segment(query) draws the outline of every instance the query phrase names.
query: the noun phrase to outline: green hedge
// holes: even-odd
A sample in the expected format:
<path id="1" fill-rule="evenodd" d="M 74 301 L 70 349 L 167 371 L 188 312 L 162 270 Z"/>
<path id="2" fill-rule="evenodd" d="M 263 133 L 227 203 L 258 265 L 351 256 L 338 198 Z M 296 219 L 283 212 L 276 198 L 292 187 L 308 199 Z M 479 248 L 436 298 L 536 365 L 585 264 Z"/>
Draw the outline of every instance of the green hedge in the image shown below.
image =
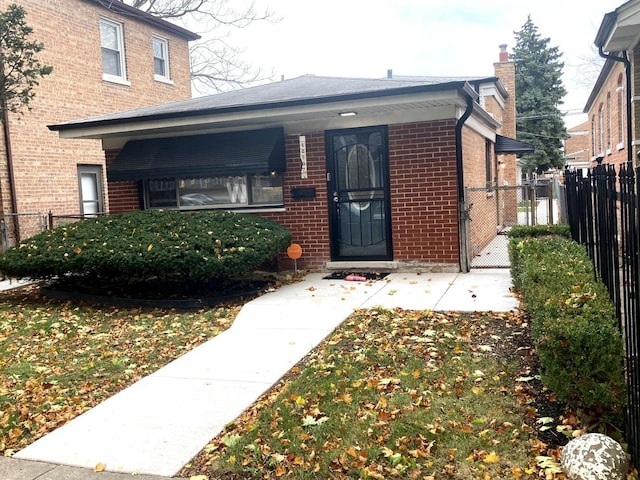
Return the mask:
<path id="1" fill-rule="evenodd" d="M 592 264 L 584 247 L 568 239 L 565 233 L 549 231 L 542 235 L 542 228 L 532 228 L 532 236 L 526 236 L 526 229 L 521 227 L 510 237 L 509 247 L 514 285 L 521 294 L 523 307 L 531 317 L 532 332 L 537 352 L 541 362 L 543 383 L 555 392 L 559 399 L 576 408 L 593 410 L 616 415 L 620 413 L 626 400 L 623 372 L 623 343 L 617 324 L 614 307 L 605 286 L 595 276 Z"/>
<path id="2" fill-rule="evenodd" d="M 512 227 L 509 231 L 509 238 L 524 237 L 558 236 L 570 238 L 570 229 L 568 225 L 564 224 L 550 224 L 552 225 L 516 226 Z"/>
<path id="3" fill-rule="evenodd" d="M 176 211 L 146 210 L 89 219 L 55 228 L 37 235 L 8 250 L 0 258 L 0 271 L 9 276 L 39 279 L 74 274 L 82 276 L 135 279 L 155 278 L 174 279 L 178 277 L 199 280 L 237 276 L 250 272 L 275 256 L 291 243 L 290 232 L 272 221 L 259 217 L 228 212 L 206 212 L 184 213 Z"/>

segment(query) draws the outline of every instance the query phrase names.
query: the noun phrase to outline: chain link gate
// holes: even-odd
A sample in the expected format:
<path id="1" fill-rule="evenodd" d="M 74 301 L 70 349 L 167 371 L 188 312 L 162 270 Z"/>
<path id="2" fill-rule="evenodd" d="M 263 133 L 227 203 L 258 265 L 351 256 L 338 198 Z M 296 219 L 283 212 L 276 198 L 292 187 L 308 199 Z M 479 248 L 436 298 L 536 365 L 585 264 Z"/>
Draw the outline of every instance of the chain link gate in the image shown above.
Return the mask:
<path id="1" fill-rule="evenodd" d="M 488 187 L 469 187 L 465 189 L 466 203 L 469 207 L 469 219 L 467 223 L 467 256 L 470 260 L 470 268 L 510 268 L 507 234 L 510 228 L 516 225 L 552 224 L 558 221 L 558 207 L 554 192 L 554 181 L 540 181 L 536 183 L 512 186 Z"/>

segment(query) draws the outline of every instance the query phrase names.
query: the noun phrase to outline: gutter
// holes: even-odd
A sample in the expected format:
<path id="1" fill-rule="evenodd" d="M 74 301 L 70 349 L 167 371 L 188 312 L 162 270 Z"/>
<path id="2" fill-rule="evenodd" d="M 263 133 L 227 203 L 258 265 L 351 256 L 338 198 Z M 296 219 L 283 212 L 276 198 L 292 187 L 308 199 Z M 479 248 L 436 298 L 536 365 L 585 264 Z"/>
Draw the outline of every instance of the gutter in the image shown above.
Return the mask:
<path id="1" fill-rule="evenodd" d="M 469 239 L 467 226 L 469 221 L 469 207 L 466 205 L 464 187 L 463 156 L 462 130 L 465 122 L 472 114 L 475 100 L 474 96 L 475 92 L 471 93 L 465 88 L 466 98 L 466 110 L 456 123 L 455 132 L 456 164 L 458 200 L 459 228 L 460 268 L 463 273 L 468 273 L 470 269 L 470 260 L 468 254 L 469 251 L 468 246 Z"/>
<path id="2" fill-rule="evenodd" d="M 623 51 L 621 56 L 617 56 L 609 52 L 604 52 L 603 47 L 611 35 L 614 28 L 618 20 L 618 14 L 620 7 L 614 11 L 610 12 L 605 15 L 597 33 L 594 43 L 598 48 L 599 54 L 602 58 L 613 61 L 622 62 L 625 68 L 626 86 L 626 107 L 627 133 L 627 162 L 633 162 L 633 148 L 632 143 L 633 139 L 632 122 L 632 113 L 631 108 L 632 98 L 631 93 L 632 89 L 631 72 L 631 63 L 628 57 L 627 51 Z"/>

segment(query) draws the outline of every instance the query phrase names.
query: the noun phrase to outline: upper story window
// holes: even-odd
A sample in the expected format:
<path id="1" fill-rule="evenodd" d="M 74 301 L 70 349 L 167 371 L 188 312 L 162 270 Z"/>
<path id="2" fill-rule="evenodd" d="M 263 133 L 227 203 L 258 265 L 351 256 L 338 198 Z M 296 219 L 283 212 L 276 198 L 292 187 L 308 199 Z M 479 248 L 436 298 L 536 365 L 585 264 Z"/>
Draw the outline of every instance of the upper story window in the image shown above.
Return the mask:
<path id="1" fill-rule="evenodd" d="M 111 20 L 104 19 L 100 19 L 100 29 L 102 56 L 103 74 L 103 79 L 119 83 L 127 83 L 126 75 L 123 28 L 122 24 Z"/>
<path id="2" fill-rule="evenodd" d="M 619 75 L 616 88 L 617 96 L 618 115 L 617 116 L 617 129 L 618 133 L 617 138 L 617 148 L 620 149 L 624 148 L 624 124 L 626 109 L 625 111 L 626 105 L 624 97 L 624 93 L 623 80 L 622 75 Z"/>
<path id="3" fill-rule="evenodd" d="M 598 112 L 598 152 L 597 156 L 602 156 L 605 152 L 605 126 L 604 109 L 604 105 L 600 104 Z"/>
<path id="4" fill-rule="evenodd" d="M 597 155 L 596 142 L 596 138 L 597 134 L 596 127 L 595 115 L 593 115 L 591 119 L 591 154 L 594 159 Z"/>
<path id="5" fill-rule="evenodd" d="M 606 124 L 606 154 L 609 155 L 611 154 L 611 95 L 608 91 L 606 101 L 606 120 L 605 118 Z"/>
<path id="6" fill-rule="evenodd" d="M 161 81 L 170 82 L 168 45 L 168 41 L 164 38 L 156 36 L 153 36 L 152 42 L 153 46 L 154 72 L 154 79 Z"/>

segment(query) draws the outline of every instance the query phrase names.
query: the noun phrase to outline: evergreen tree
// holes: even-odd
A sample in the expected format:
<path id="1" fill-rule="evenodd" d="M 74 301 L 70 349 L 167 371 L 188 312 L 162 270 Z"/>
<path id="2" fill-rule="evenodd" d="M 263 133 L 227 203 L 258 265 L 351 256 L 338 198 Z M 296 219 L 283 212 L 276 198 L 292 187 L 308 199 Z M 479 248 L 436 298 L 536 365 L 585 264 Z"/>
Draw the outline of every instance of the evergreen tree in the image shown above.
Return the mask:
<path id="1" fill-rule="evenodd" d="M 511 58 L 515 63 L 516 75 L 515 82 L 517 115 L 516 120 L 518 140 L 533 144 L 536 149 L 534 154 L 523 156 L 523 171 L 540 173 L 550 168 L 563 168 L 564 158 L 562 150 L 562 140 L 568 136 L 559 107 L 563 102 L 563 98 L 567 93 L 562 83 L 561 77 L 564 64 L 560 59 L 562 55 L 556 47 L 549 47 L 550 39 L 541 37 L 536 26 L 529 16 L 520 31 L 514 32 L 516 41 Z"/>
<path id="2" fill-rule="evenodd" d="M 29 104 L 35 96 L 34 87 L 38 85 L 39 79 L 52 72 L 52 67 L 40 63 L 36 56 L 44 47 L 42 43 L 27 40 L 33 29 L 25 23 L 25 10 L 20 6 L 12 3 L 5 12 L 0 12 L 0 111 L 19 112 L 23 106 L 29 108 Z M 0 114 L 0 122 L 5 117 Z"/>

